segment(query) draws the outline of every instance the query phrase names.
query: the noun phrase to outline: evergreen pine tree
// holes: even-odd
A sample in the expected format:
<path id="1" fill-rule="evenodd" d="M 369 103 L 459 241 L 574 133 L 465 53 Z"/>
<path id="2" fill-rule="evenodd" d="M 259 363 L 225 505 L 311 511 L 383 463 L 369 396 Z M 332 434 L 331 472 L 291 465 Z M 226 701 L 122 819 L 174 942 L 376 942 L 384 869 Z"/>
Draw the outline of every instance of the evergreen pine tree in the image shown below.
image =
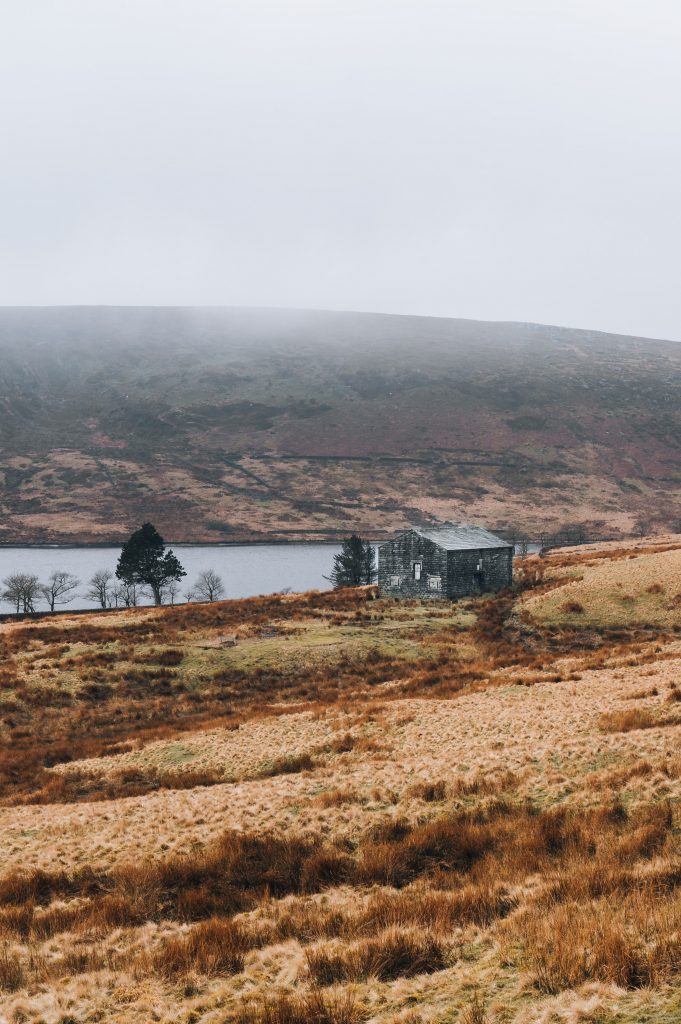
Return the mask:
<path id="1" fill-rule="evenodd" d="M 151 523 L 145 523 L 139 530 L 135 531 L 123 546 L 116 570 L 116 577 L 128 586 L 136 585 L 146 585 L 151 589 L 156 605 L 161 605 L 164 586 L 171 580 L 179 580 L 187 574 L 171 549 L 166 551 L 163 539 Z"/>
<path id="2" fill-rule="evenodd" d="M 334 588 L 354 587 L 373 583 L 376 577 L 375 552 L 371 543 L 363 541 L 358 535 L 354 535 L 344 540 L 340 552 L 334 556 L 334 566 L 329 579 Z"/>

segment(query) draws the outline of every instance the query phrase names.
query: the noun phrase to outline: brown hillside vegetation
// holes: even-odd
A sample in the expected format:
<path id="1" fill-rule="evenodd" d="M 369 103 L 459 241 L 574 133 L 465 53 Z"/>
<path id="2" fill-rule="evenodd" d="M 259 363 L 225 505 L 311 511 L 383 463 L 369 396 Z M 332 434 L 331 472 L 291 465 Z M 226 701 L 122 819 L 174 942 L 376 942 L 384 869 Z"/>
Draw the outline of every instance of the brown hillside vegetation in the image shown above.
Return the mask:
<path id="1" fill-rule="evenodd" d="M 14 1024 L 149 1024 L 545 1024 L 673 1022 L 681 1018 L 681 672 L 681 538 L 668 536 L 649 542 L 565 550 L 519 562 L 515 592 L 453 604 L 380 601 L 371 588 L 2 624 L 0 689 L 0 1018 Z M 238 638 L 231 648 L 212 643 L 227 632 Z"/>
<path id="2" fill-rule="evenodd" d="M 539 537 L 540 532 L 579 522 L 597 536 L 627 534 L 638 528 L 677 529 L 679 501 L 678 439 L 681 428 L 681 345 L 538 325 L 320 311 L 156 308 L 69 308 L 0 310 L 0 432 L 4 512 L 0 524 L 2 542 L 95 542 L 128 537 L 131 524 L 152 520 L 171 542 L 251 539 L 336 538 L 357 530 L 373 538 L 389 534 L 408 522 L 466 519 Z"/>

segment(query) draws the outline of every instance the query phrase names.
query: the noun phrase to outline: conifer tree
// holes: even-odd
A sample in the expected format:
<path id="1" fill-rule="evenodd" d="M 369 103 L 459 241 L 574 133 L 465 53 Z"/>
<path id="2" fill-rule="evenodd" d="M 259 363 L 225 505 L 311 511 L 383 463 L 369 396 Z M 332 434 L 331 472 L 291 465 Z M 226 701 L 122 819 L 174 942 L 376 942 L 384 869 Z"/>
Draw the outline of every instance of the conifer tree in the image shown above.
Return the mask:
<path id="1" fill-rule="evenodd" d="M 172 580 L 178 581 L 187 574 L 172 550 L 166 550 L 163 539 L 151 523 L 145 523 L 139 530 L 135 531 L 123 546 L 116 570 L 116 577 L 128 586 L 136 585 L 145 585 L 151 590 L 156 605 L 161 605 L 163 589 Z"/>
<path id="2" fill-rule="evenodd" d="M 355 534 L 344 540 L 340 552 L 334 556 L 334 565 L 329 579 L 334 588 L 354 587 L 373 583 L 376 577 L 375 552 L 371 543 L 363 541 L 358 535 Z"/>

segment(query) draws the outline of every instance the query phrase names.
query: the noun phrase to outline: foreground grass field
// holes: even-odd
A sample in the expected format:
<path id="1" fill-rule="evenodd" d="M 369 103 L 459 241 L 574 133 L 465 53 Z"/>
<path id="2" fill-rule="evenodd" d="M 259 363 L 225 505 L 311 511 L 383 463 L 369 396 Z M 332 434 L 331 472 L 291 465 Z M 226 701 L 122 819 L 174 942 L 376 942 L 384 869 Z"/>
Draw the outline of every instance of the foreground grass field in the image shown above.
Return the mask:
<path id="1" fill-rule="evenodd" d="M 16 1024 L 70 1024 L 93 1021 L 265 1024 L 522 1024 L 675 1022 L 681 1019 L 681 749 L 681 538 L 667 537 L 629 547 L 577 548 L 521 562 L 515 593 L 453 605 L 382 602 L 370 589 L 2 624 L 0 682 L 0 1019 Z"/>

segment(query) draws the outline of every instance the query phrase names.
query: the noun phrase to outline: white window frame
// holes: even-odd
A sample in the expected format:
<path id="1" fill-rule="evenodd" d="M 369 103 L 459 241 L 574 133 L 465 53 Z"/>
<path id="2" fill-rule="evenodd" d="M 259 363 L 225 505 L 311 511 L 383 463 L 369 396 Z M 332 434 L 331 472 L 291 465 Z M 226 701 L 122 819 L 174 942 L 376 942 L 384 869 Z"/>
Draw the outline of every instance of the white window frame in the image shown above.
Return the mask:
<path id="1" fill-rule="evenodd" d="M 396 588 L 401 586 L 402 581 L 402 577 L 399 575 L 390 574 L 390 588 Z"/>
<path id="2" fill-rule="evenodd" d="M 442 591 L 442 577 L 439 575 L 429 575 L 427 579 L 428 583 L 428 589 L 434 591 Z"/>
<path id="3" fill-rule="evenodd" d="M 422 576 L 423 562 L 420 560 L 413 562 L 413 579 L 416 581 L 420 581 Z"/>

